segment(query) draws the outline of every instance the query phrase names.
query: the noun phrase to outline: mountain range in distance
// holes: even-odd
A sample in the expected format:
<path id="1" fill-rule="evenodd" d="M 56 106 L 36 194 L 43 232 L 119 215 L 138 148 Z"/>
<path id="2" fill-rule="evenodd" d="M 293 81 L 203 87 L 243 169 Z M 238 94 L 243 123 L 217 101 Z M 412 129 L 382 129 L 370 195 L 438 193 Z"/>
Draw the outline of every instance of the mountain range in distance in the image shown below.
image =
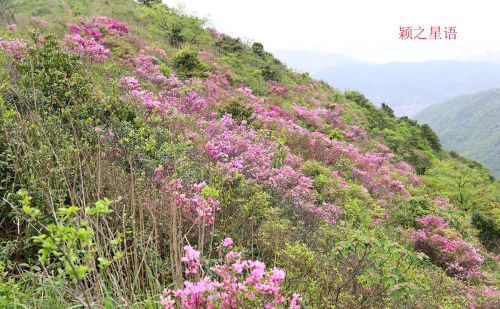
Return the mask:
<path id="1" fill-rule="evenodd" d="M 444 102 L 458 96 L 500 87 L 500 63 L 480 61 L 440 61 L 373 63 L 362 61 L 343 55 L 295 50 L 278 50 L 274 52 L 280 60 L 297 70 L 310 72 L 313 77 L 324 80 L 336 88 L 343 90 L 356 90 L 364 93 L 366 97 L 376 104 L 386 103 L 393 109 L 398 116 L 412 116 L 431 105 Z"/>

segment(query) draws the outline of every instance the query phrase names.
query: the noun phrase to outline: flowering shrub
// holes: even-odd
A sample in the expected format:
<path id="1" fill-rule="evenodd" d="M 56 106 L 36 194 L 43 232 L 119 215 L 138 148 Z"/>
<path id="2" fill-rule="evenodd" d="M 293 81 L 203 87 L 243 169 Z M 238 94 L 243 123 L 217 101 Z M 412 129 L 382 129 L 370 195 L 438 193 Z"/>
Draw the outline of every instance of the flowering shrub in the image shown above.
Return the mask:
<path id="1" fill-rule="evenodd" d="M 198 272 L 200 268 L 201 264 L 199 258 L 201 253 L 190 246 L 188 245 L 184 247 L 184 253 L 185 255 L 181 258 L 182 262 L 184 262 L 187 264 L 185 272 L 186 275 L 199 273 Z"/>
<path id="2" fill-rule="evenodd" d="M 433 202 L 438 206 L 443 206 L 450 205 L 450 201 L 449 198 L 442 197 L 438 197 L 436 198 L 435 198 Z"/>
<path id="3" fill-rule="evenodd" d="M 356 145 L 350 142 L 333 139 L 321 132 L 308 130 L 298 125 L 295 119 L 277 106 L 271 106 L 267 109 L 255 101 L 255 111 L 253 117 L 265 127 L 270 129 L 287 130 L 294 139 L 287 141 L 291 144 L 290 148 L 304 152 L 304 147 L 308 149 L 309 158 L 331 165 L 339 162 L 344 158 L 352 162 L 352 175 L 362 183 L 372 193 L 382 197 L 389 197 L 395 195 L 409 195 L 406 185 L 417 185 L 420 180 L 408 164 L 401 162 L 395 165 L 389 161 L 393 154 L 364 152 Z M 342 129 L 343 135 L 356 142 L 367 133 L 356 126 L 348 126 L 342 123 L 338 115 L 338 108 L 334 107 L 332 111 L 321 108 L 310 110 L 302 106 L 294 105 L 294 111 L 298 118 L 314 128 L 321 129 L 328 125 L 334 125 Z"/>
<path id="4" fill-rule="evenodd" d="M 270 92 L 279 95 L 285 95 L 288 91 L 287 87 L 284 86 L 279 84 L 275 81 L 268 81 L 268 84 Z"/>
<path id="5" fill-rule="evenodd" d="M 182 211 L 185 217 L 188 218 L 195 223 L 202 225 L 210 225 L 214 224 L 214 213 L 219 207 L 219 201 L 215 199 L 215 196 L 211 196 L 209 191 L 203 189 L 208 188 L 206 184 L 202 182 L 202 183 L 193 184 L 189 186 L 181 194 L 178 190 L 175 194 L 176 200 L 176 204 Z"/>
<path id="6" fill-rule="evenodd" d="M 94 40 L 99 41 L 103 39 L 107 35 L 123 35 L 128 34 L 129 31 L 126 25 L 114 19 L 109 18 L 104 16 L 100 16 L 90 19 L 80 20 L 79 24 L 67 24 L 69 31 L 74 34 L 79 33 L 84 36 L 88 37 L 92 37 Z"/>
<path id="7" fill-rule="evenodd" d="M 32 17 L 31 20 L 32 23 L 37 25 L 40 26 L 44 27 L 48 25 L 49 23 L 46 21 L 40 18 L 36 17 Z"/>
<path id="8" fill-rule="evenodd" d="M 270 271 L 266 271 L 266 267 L 264 263 L 257 261 L 243 259 L 242 254 L 233 250 L 233 242 L 231 238 L 225 238 L 222 248 L 225 254 L 222 258 L 224 262 L 211 268 L 215 276 L 205 276 L 195 281 L 185 280 L 183 288 L 176 290 L 166 289 L 161 298 L 161 303 L 165 309 L 174 308 L 176 304 L 183 308 L 231 308 L 248 307 L 273 308 L 286 302 L 286 298 L 282 294 L 280 284 L 285 277 L 285 272 L 278 268 L 274 268 Z M 190 246 L 184 246 L 185 255 L 181 260 L 186 263 L 186 276 L 193 275 L 200 275 L 200 253 Z M 300 294 L 293 294 L 289 301 L 289 309 L 299 309 Z"/>
<path id="9" fill-rule="evenodd" d="M 149 79 L 155 83 L 161 84 L 167 81 L 167 77 L 161 73 L 159 65 L 155 65 L 156 58 L 152 56 L 144 54 L 143 51 L 134 59 L 134 62 L 138 72 L 141 76 Z"/>
<path id="10" fill-rule="evenodd" d="M 69 51 L 83 55 L 94 61 L 102 61 L 106 59 L 111 52 L 103 45 L 105 42 L 105 37 L 109 35 L 124 35 L 128 34 L 128 28 L 122 23 L 116 20 L 106 17 L 100 16 L 92 19 L 82 20 L 77 24 L 68 24 L 67 26 L 70 33 L 64 37 Z"/>
<path id="11" fill-rule="evenodd" d="M 250 178 L 268 185 L 272 191 L 277 193 L 284 203 L 320 217 L 332 223 L 336 222 L 340 209 L 329 204 L 316 206 L 316 196 L 313 190 L 313 183 L 312 179 L 303 175 L 287 163 L 295 161 L 287 154 L 283 166 L 277 167 L 272 166 L 279 147 L 274 143 L 261 138 L 254 130 L 247 128 L 245 124 L 238 125 L 227 113 L 219 122 L 215 121 L 210 123 L 207 132 L 211 138 L 207 144 L 207 151 L 210 157 L 229 172 L 239 172 Z"/>
<path id="12" fill-rule="evenodd" d="M 161 166 L 156 168 L 154 172 L 155 176 L 155 181 L 161 185 L 163 190 L 173 195 L 176 205 L 181 211 L 186 220 L 192 223 L 200 225 L 214 225 L 214 219 L 215 211 L 219 209 L 220 202 L 217 199 L 219 194 L 217 190 L 209 187 L 203 182 L 184 186 L 182 180 L 178 179 L 174 180 L 168 178 L 165 174 L 165 169 Z"/>
<path id="13" fill-rule="evenodd" d="M 415 249 L 424 253 L 434 262 L 440 266 L 446 268 L 447 273 L 458 278 L 465 278 L 473 276 L 482 276 L 480 269 L 483 259 L 476 248 L 469 243 L 465 241 L 451 231 L 447 229 L 448 225 L 443 218 L 431 215 L 420 218 L 418 221 L 421 229 L 411 232 L 411 237 L 413 241 Z"/>
<path id="14" fill-rule="evenodd" d="M 213 28 L 207 28 L 207 30 L 215 39 L 219 40 L 223 38 L 224 34 L 220 32 Z"/>
<path id="15" fill-rule="evenodd" d="M 0 39 L 0 46 L 4 51 L 5 53 L 10 54 L 16 59 L 18 60 L 22 58 L 23 56 L 24 51 L 27 49 L 28 45 L 24 42 L 20 40 L 12 39 L 14 40 L 4 40 Z"/>
<path id="16" fill-rule="evenodd" d="M 177 88 L 183 83 L 173 75 L 167 78 L 160 74 L 161 78 L 157 78 L 156 81 L 160 82 L 166 87 L 170 87 L 172 88 L 157 95 L 148 90 L 143 90 L 140 86 L 139 81 L 134 77 L 129 76 L 120 78 L 120 80 L 124 88 L 130 92 L 131 96 L 139 100 L 146 108 L 149 113 L 155 110 L 161 114 L 163 114 L 168 108 L 179 112 L 190 113 L 199 113 L 203 111 L 207 105 L 207 100 L 194 91 L 189 91 L 183 95 Z M 147 75 L 151 77 L 156 75 Z"/>
<path id="17" fill-rule="evenodd" d="M 147 110 L 149 112 L 159 108 L 161 103 L 151 91 L 147 90 L 142 90 L 140 86 L 139 81 L 134 77 L 127 76 L 129 77 L 122 77 L 120 80 L 124 88 L 129 91 L 132 97 L 140 101 Z"/>
<path id="18" fill-rule="evenodd" d="M 79 54 L 83 55 L 94 61 L 102 61 L 106 59 L 110 53 L 110 51 L 100 44 L 96 42 L 93 38 L 86 38 L 77 33 L 74 34 L 68 35 L 65 36 L 65 42 L 68 49 L 73 52 Z"/>

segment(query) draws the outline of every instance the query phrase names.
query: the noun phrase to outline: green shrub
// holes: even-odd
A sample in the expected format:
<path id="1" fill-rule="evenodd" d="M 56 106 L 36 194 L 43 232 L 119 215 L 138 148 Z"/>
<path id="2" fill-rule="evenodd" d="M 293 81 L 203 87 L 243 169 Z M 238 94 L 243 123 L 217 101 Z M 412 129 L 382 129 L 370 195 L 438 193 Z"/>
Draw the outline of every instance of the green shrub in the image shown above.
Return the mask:
<path id="1" fill-rule="evenodd" d="M 245 99 L 242 97 L 232 97 L 218 108 L 218 112 L 220 116 L 227 114 L 231 114 L 232 118 L 239 122 L 243 121 L 247 121 L 247 123 L 251 122 L 250 118 L 253 113 L 253 108 L 245 104 Z"/>
<path id="2" fill-rule="evenodd" d="M 254 42 L 252 45 L 252 50 L 254 54 L 260 57 L 262 57 L 266 54 L 265 53 L 264 49 L 263 44 L 262 44 L 258 42 Z"/>
<path id="3" fill-rule="evenodd" d="M 61 108 L 70 105 L 74 105 L 85 101 L 90 95 L 89 81 L 84 75 L 81 70 L 82 64 L 77 56 L 68 53 L 61 47 L 60 42 L 53 37 L 49 36 L 44 45 L 39 45 L 35 48 L 29 51 L 29 57 L 21 61 L 17 62 L 17 69 L 20 74 L 21 80 L 26 90 L 31 92 L 27 96 L 31 97 L 40 95 L 40 98 L 44 104 L 57 108 Z"/>
<path id="4" fill-rule="evenodd" d="M 267 81 L 280 81 L 281 79 L 281 73 L 279 69 L 276 64 L 272 63 L 267 63 L 261 70 L 261 74 L 263 78 Z"/>
<path id="5" fill-rule="evenodd" d="M 181 78 L 185 79 L 193 77 L 206 77 L 209 70 L 209 67 L 199 59 L 198 54 L 195 50 L 189 47 L 184 47 L 175 54 L 173 58 L 173 66 L 176 72 Z"/>
<path id="6" fill-rule="evenodd" d="M 216 42 L 216 46 L 221 53 L 230 53 L 237 54 L 241 53 L 245 50 L 246 46 L 243 44 L 239 38 L 233 38 L 229 36 L 224 35 L 221 39 Z"/>
<path id="7" fill-rule="evenodd" d="M 427 196 L 415 196 L 417 197 L 412 197 L 405 203 L 392 209 L 389 217 L 392 223 L 398 226 L 401 226 L 405 228 L 420 228 L 416 220 L 422 217 L 427 215 L 434 214 L 436 210 L 432 203 L 431 199 Z"/>

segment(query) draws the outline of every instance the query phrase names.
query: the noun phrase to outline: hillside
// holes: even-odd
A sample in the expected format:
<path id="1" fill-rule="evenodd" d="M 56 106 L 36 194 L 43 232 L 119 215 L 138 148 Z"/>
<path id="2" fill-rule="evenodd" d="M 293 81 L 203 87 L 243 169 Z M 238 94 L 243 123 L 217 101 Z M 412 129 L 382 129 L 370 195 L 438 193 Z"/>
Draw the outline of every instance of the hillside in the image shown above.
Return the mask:
<path id="1" fill-rule="evenodd" d="M 433 105 L 423 110 L 414 117 L 420 122 L 429 124 L 438 135 L 444 147 L 450 150 L 453 150 L 464 156 L 475 160 L 483 164 L 490 169 L 496 177 L 500 177 L 500 89 L 497 88 L 482 92 L 461 96 L 440 104 Z"/>
<path id="2" fill-rule="evenodd" d="M 500 303 L 498 255 L 500 234 L 500 184 L 480 164 L 444 150 L 433 130 L 406 117 L 398 118 L 388 106 L 376 107 L 362 93 L 339 90 L 288 68 L 257 42 L 248 44 L 207 27 L 204 20 L 154 1 L 0 0 L 0 4 L 0 236 L 0 308 L 484 308 L 496 308 Z"/>
<path id="3" fill-rule="evenodd" d="M 378 105 L 385 102 L 399 115 L 412 116 L 428 106 L 446 101 L 460 95 L 486 90 L 500 86 L 500 64 L 484 62 L 468 61 L 440 61 L 416 62 L 397 62 L 381 64 L 375 64 L 357 61 L 359 62 L 344 62 L 329 66 L 312 75 L 316 78 L 322 79 L 341 89 L 357 90 L 362 92 L 371 100 Z"/>

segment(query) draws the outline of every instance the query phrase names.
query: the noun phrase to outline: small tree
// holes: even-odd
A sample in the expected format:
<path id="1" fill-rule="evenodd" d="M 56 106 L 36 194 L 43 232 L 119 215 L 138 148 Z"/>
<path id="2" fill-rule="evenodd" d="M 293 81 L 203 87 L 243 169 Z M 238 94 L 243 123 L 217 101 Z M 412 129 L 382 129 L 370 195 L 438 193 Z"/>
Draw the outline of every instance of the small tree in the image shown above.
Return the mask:
<path id="1" fill-rule="evenodd" d="M 259 43 L 260 42 L 255 42 L 254 44 L 253 42 L 252 49 L 253 53 L 261 57 L 265 55 L 265 53 L 264 49 L 263 44 Z"/>
<path id="2" fill-rule="evenodd" d="M 160 0 L 139 0 L 138 2 L 143 4 L 147 6 L 151 6 L 155 4 L 162 4 L 162 1 Z"/>
<path id="3" fill-rule="evenodd" d="M 240 53 L 244 50 L 245 46 L 241 41 L 239 38 L 233 38 L 229 36 L 224 35 L 221 39 L 216 42 L 216 45 L 221 53 L 233 53 L 235 54 Z"/>
<path id="4" fill-rule="evenodd" d="M 431 147 L 434 151 L 438 152 L 442 150 L 442 147 L 440 143 L 439 138 L 435 132 L 431 129 L 429 125 L 425 124 L 424 123 L 421 127 L 422 137 L 426 139 L 429 143 Z"/>
<path id="5" fill-rule="evenodd" d="M 394 112 L 387 104 L 383 103 L 381 105 L 382 112 L 383 110 L 388 116 L 389 114 L 389 116 L 394 118 L 395 117 Z"/>

